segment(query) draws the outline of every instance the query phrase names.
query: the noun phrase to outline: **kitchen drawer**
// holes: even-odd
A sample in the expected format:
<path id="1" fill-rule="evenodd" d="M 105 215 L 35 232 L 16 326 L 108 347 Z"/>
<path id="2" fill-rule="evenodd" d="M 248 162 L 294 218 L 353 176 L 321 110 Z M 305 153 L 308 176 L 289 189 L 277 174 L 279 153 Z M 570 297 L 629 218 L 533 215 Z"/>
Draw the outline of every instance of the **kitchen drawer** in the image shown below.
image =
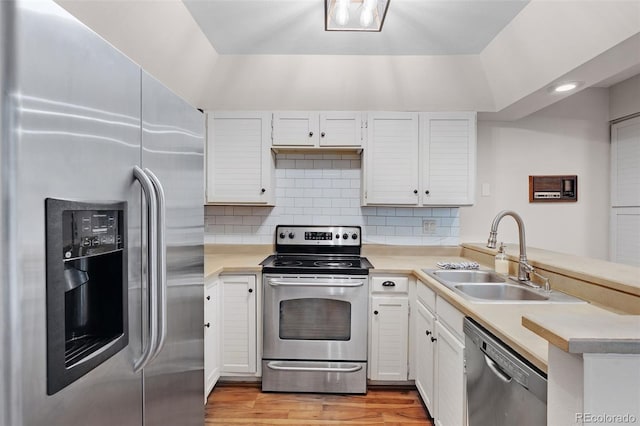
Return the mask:
<path id="1" fill-rule="evenodd" d="M 380 277 L 375 277 L 375 276 L 371 278 L 371 282 L 372 292 L 391 293 L 408 293 L 408 277 L 398 277 L 394 276 Z"/>
<path id="2" fill-rule="evenodd" d="M 462 313 L 456 308 L 439 296 L 436 300 L 436 310 L 439 321 L 446 325 L 448 329 L 454 333 L 454 335 L 462 341 L 464 341 L 463 323 L 464 319 L 464 314 Z"/>
<path id="3" fill-rule="evenodd" d="M 422 303 L 430 310 L 435 313 L 436 311 L 436 295 L 434 291 L 425 284 L 418 280 L 417 291 L 417 299 Z"/>

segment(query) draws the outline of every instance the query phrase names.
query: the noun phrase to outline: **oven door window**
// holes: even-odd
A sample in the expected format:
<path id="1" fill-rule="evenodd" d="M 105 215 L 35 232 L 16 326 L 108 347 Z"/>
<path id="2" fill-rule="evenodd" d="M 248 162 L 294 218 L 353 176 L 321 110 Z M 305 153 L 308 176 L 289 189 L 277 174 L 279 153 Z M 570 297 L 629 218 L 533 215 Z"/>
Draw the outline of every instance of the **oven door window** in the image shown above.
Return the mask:
<path id="1" fill-rule="evenodd" d="M 351 303 L 344 301 L 320 298 L 303 298 L 301 299 L 289 299 L 280 302 L 279 338 L 283 340 L 316 340 L 347 341 L 351 340 Z"/>

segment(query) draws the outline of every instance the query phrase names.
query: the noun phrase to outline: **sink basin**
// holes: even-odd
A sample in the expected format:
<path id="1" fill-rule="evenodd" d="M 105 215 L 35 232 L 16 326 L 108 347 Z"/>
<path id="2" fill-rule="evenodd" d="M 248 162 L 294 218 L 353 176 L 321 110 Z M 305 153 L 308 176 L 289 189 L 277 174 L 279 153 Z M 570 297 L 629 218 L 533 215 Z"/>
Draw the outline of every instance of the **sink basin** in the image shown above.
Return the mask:
<path id="1" fill-rule="evenodd" d="M 580 299 L 555 290 L 550 293 L 528 287 L 514 279 L 508 278 L 489 270 L 456 270 L 422 269 L 426 274 L 457 294 L 474 303 L 579 303 L 588 303 Z"/>
<path id="2" fill-rule="evenodd" d="M 517 285 L 507 284 L 460 284 L 453 287 L 465 294 L 474 298 L 481 299 L 503 301 L 540 301 L 547 300 L 550 298 L 546 294 L 528 289 Z"/>
<path id="3" fill-rule="evenodd" d="M 431 272 L 438 279 L 453 283 L 504 283 L 505 279 L 497 273 L 491 271 L 469 270 L 436 270 Z"/>

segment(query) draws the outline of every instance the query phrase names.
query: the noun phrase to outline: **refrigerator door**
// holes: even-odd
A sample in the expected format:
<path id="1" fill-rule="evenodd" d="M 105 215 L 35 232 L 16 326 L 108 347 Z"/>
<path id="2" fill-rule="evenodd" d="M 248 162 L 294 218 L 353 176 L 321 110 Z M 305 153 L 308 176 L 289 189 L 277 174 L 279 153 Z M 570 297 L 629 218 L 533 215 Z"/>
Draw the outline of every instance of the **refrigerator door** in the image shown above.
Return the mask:
<path id="1" fill-rule="evenodd" d="M 140 161 L 140 68 L 125 57 L 53 2 L 26 1 L 18 3 L 17 30 L 18 73 L 17 116 L 19 133 L 17 173 L 17 279 L 22 292 L 21 307 L 23 425 L 85 425 L 142 425 L 142 376 L 133 372 L 134 361 L 141 355 L 141 238 L 141 191 L 132 174 L 133 167 Z M 123 201 L 127 202 L 128 242 L 128 308 L 129 344 L 97 367 L 51 396 L 47 396 L 46 287 L 45 246 L 45 201 L 47 197 L 100 202 Z"/>
<path id="2" fill-rule="evenodd" d="M 203 252 L 204 226 L 203 208 L 204 180 L 203 174 L 204 154 L 204 115 L 171 92 L 152 77 L 142 72 L 142 142 L 143 146 L 142 167 L 155 175 L 164 188 L 166 207 L 166 229 L 165 233 L 166 255 L 166 335 L 163 348 L 144 370 L 145 406 L 145 425 L 202 425 L 204 421 L 204 410 L 202 396 L 204 391 L 203 330 L 204 317 L 203 310 L 204 278 Z"/>
<path id="3" fill-rule="evenodd" d="M 8 425 L 21 424 L 21 402 L 19 388 L 21 373 L 20 363 L 21 353 L 18 315 L 20 306 L 19 289 L 15 277 L 15 228 L 12 224 L 16 213 L 15 204 L 15 175 L 13 171 L 15 164 L 15 133 L 13 129 L 12 99 L 7 95 L 15 92 L 14 79 L 15 60 L 14 51 L 14 25 L 15 3 L 3 1 L 0 4 L 0 325 L 0 398 L 0 425 Z"/>

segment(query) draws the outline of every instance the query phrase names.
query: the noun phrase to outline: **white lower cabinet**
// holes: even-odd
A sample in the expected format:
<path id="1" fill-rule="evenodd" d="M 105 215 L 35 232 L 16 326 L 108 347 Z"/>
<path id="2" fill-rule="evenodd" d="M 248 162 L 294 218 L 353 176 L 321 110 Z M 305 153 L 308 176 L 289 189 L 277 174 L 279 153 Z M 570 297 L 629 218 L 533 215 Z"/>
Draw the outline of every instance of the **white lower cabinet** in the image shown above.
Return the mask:
<path id="1" fill-rule="evenodd" d="M 220 298 L 219 296 L 220 282 L 217 277 L 208 281 L 205 286 L 204 315 L 204 359 L 205 381 L 205 403 L 207 397 L 215 385 L 220 376 L 220 311 Z"/>
<path id="2" fill-rule="evenodd" d="M 418 281 L 413 311 L 413 331 L 411 337 L 413 341 L 413 364 L 415 368 L 415 381 L 416 387 L 436 426 L 466 426 L 466 390 L 464 366 L 464 338 L 463 327 L 464 315 L 455 307 L 424 284 Z"/>
<path id="3" fill-rule="evenodd" d="M 369 320 L 370 324 L 369 371 L 369 379 L 379 381 L 406 381 L 408 377 L 409 311 L 408 286 L 408 276 L 372 276 L 370 288 L 372 293 L 371 300 L 371 314 Z"/>
<path id="4" fill-rule="evenodd" d="M 221 308 L 222 314 L 221 349 L 221 373 L 256 373 L 257 350 L 256 301 L 256 275 L 221 275 Z"/>
<path id="5" fill-rule="evenodd" d="M 414 337 L 415 341 L 416 359 L 414 364 L 416 370 L 415 379 L 415 383 L 419 393 L 430 414 L 435 417 L 434 390 L 435 345 L 435 317 L 422 303 L 416 302 L 416 324 Z"/>
<path id="6" fill-rule="evenodd" d="M 465 413 L 464 405 L 465 398 L 464 391 L 465 387 L 464 366 L 464 344 L 440 322 L 436 322 L 436 364 L 435 385 L 436 391 L 435 426 L 457 426 L 464 425 Z"/>
<path id="7" fill-rule="evenodd" d="M 382 297 L 372 296 L 372 304 L 371 335 L 370 380 L 407 381 L 408 320 L 408 297 Z"/>

